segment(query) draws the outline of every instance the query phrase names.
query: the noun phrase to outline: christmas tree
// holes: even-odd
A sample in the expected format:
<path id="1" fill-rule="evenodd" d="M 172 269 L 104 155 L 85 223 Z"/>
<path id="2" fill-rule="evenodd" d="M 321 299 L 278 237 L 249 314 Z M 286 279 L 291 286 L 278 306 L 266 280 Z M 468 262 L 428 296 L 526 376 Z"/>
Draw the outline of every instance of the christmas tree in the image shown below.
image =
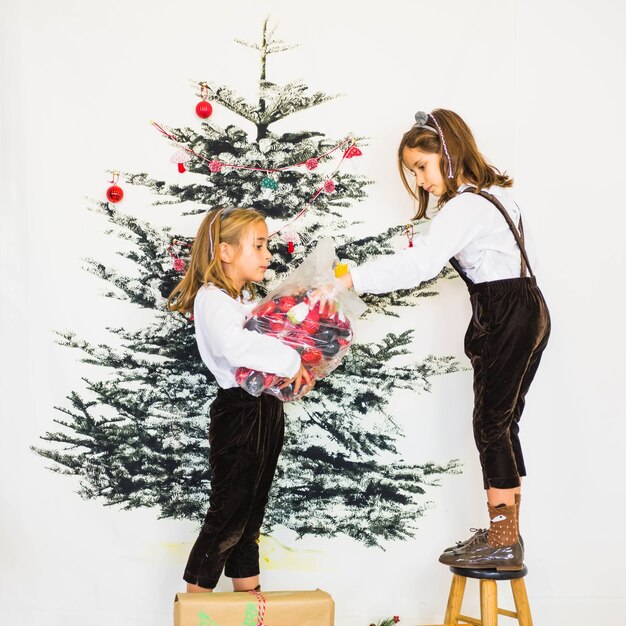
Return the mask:
<path id="1" fill-rule="evenodd" d="M 165 311 L 165 299 L 179 278 L 191 239 L 153 226 L 119 210 L 115 203 L 97 202 L 92 207 L 110 221 L 109 233 L 132 244 L 120 254 L 137 267 L 134 275 L 89 258 L 88 269 L 112 287 L 104 294 L 150 311 L 152 322 L 138 330 L 111 326 L 112 345 L 94 345 L 69 331 L 60 333 L 60 344 L 81 350 L 83 363 L 105 367 L 110 373 L 98 380 L 84 378 L 85 390 L 71 392 L 55 421 L 62 428 L 41 437 L 49 444 L 34 450 L 54 463 L 52 470 L 79 477 L 79 494 L 128 508 L 155 506 L 163 517 L 203 520 L 209 496 L 207 424 L 208 407 L 218 387 L 197 353 L 192 319 Z M 301 535 L 334 536 L 342 532 L 368 545 L 412 535 L 425 506 L 424 491 L 446 473 L 458 471 L 456 462 L 409 464 L 398 457 L 397 442 L 402 433 L 388 411 L 394 390 L 429 391 L 429 377 L 459 369 L 452 357 L 427 357 L 423 362 L 406 364 L 412 330 L 397 334 L 389 333 L 377 342 L 354 344 L 341 366 L 302 401 L 287 405 L 287 435 L 265 522 L 265 532 L 279 523 Z M 167 129 L 168 136 L 190 157 L 185 168 L 201 176 L 202 183 L 170 184 L 143 173 L 126 175 L 127 184 L 145 186 L 161 199 L 155 202 L 196 206 L 182 214 L 193 215 L 215 206 L 249 206 L 264 212 L 272 229 L 294 220 L 296 249 L 275 238 L 270 286 L 280 283 L 320 236 L 333 235 L 341 258 L 361 262 L 374 254 L 393 253 L 391 240 L 399 228 L 356 240 L 348 236 L 356 220 L 346 217 L 352 204 L 365 199 L 366 177 L 339 170 L 333 174 L 334 192 L 318 194 L 309 210 L 299 215 L 328 179 L 322 165 L 334 157 L 325 154 L 343 142 L 313 130 L 274 134 L 271 124 L 333 99 L 324 93 L 312 93 L 300 81 L 277 85 L 265 77 L 269 56 L 290 49 L 264 22 L 261 44 L 244 44 L 260 53 L 259 102 L 249 103 L 224 86 L 200 82 L 202 94 L 254 125 L 256 137 L 233 124 L 222 128 L 212 120 L 201 123 L 201 132 L 191 128 Z M 434 280 L 413 290 L 366 298 L 369 314 L 397 315 L 400 307 L 416 304 L 417 298 L 434 295 Z M 280 168 L 314 159 L 320 168 Z M 276 171 L 273 175 L 237 166 L 242 165 Z"/>

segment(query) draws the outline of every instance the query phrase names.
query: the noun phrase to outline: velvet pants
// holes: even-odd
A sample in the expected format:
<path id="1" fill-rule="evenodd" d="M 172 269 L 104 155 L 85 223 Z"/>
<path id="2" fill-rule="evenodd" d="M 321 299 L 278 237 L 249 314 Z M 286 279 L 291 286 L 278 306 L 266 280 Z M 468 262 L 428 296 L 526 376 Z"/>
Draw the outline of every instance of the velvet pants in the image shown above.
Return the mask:
<path id="1" fill-rule="evenodd" d="M 183 578 L 187 582 L 211 589 L 215 587 L 224 569 L 227 577 L 244 578 L 259 575 L 259 557 L 258 540 L 268 497 L 284 438 L 284 418 L 283 403 L 273 396 L 262 394 L 257 398 L 238 388 L 220 389 L 210 409 L 209 441 L 210 445 L 209 461 L 211 470 L 211 492 L 208 511 L 198 537 L 191 551 Z"/>
<path id="2" fill-rule="evenodd" d="M 468 285 L 472 309 L 472 318 L 465 337 L 465 352 L 470 359 L 474 372 L 474 401 L 473 423 L 474 435 L 480 458 L 485 488 L 513 488 L 520 485 L 520 477 L 527 475 L 519 437 L 519 421 L 524 408 L 525 398 L 538 367 L 549 337 L 551 324 L 548 308 L 533 276 L 516 278 Z"/>

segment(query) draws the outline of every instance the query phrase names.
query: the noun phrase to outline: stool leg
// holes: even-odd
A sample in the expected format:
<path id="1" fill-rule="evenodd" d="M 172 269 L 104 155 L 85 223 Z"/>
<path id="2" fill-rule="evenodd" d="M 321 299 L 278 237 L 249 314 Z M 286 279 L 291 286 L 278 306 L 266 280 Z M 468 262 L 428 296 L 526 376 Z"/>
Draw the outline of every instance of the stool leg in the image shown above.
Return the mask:
<path id="1" fill-rule="evenodd" d="M 495 580 L 480 580 L 480 587 L 481 620 L 482 626 L 497 626 L 498 618 L 497 591 L 497 585 Z"/>
<path id="2" fill-rule="evenodd" d="M 460 614 L 464 593 L 467 578 L 454 574 L 451 585 L 444 621 L 445 624 L 458 624 L 458 615 Z"/>
<path id="3" fill-rule="evenodd" d="M 518 617 L 519 626 L 533 626 L 529 603 L 525 585 L 524 578 L 511 580 L 511 587 Z"/>

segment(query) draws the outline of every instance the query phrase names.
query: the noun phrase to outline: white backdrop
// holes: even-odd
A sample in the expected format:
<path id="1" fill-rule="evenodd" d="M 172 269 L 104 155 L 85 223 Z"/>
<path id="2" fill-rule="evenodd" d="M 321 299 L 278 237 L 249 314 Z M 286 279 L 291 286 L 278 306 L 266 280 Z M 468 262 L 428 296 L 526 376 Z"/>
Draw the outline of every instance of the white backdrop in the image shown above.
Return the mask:
<path id="1" fill-rule="evenodd" d="M 283 38 L 301 47 L 269 61 L 276 82 L 300 77 L 313 88 L 344 97 L 284 121 L 290 129 L 316 128 L 332 136 L 351 131 L 372 137 L 362 160 L 362 172 L 377 181 L 365 203 L 357 205 L 369 231 L 408 221 L 412 208 L 396 176 L 394 152 L 416 109 L 453 108 L 470 123 L 486 156 L 516 177 L 517 194 L 541 260 L 536 270 L 553 315 L 553 336 L 528 402 L 522 430 L 530 474 L 525 484 L 522 518 L 529 570 L 527 584 L 536 624 L 626 624 L 626 602 L 619 556 L 624 554 L 622 462 L 624 434 L 624 348 L 622 282 L 624 217 L 620 200 L 624 134 L 622 80 L 625 52 L 621 30 L 626 14 L 620 1 L 392 1 L 371 7 L 355 0 L 306 4 L 274 0 L 262 3 L 159 2 L 3 0 L 1 7 L 1 252 L 3 285 L 1 403 L 0 623 L 10 626 L 38 621 L 51 626 L 170 624 L 173 593 L 184 588 L 180 576 L 196 530 L 194 524 L 157 519 L 156 510 L 121 511 L 76 496 L 74 479 L 53 475 L 29 448 L 52 424 L 56 406 L 87 372 L 75 353 L 55 345 L 53 330 L 70 329 L 91 340 L 107 340 L 106 326 L 141 322 L 128 306 L 102 298 L 103 285 L 81 268 L 84 256 L 115 261 L 113 240 L 104 236 L 105 221 L 86 210 L 87 197 L 103 198 L 109 168 L 173 179 L 169 148 L 148 124 L 152 118 L 175 127 L 194 123 L 195 96 L 190 81 L 215 80 L 248 95 L 258 73 L 255 55 L 232 39 L 258 40 L 262 18 L 272 14 Z M 471 374 L 463 372 L 435 379 L 430 395 L 398 394 L 392 405 L 407 434 L 402 445 L 406 460 L 461 458 L 466 469 L 427 494 L 433 504 L 413 541 L 387 544 L 385 551 L 365 548 L 350 539 L 297 539 L 283 528 L 273 535 L 309 566 L 290 567 L 279 547 L 262 579 L 265 589 L 322 587 L 335 595 L 338 626 L 360 626 L 397 613 L 405 624 L 441 622 L 450 574 L 436 560 L 442 548 L 485 520 L 481 482 L 471 435 Z M 460 280 L 446 282 L 439 297 L 427 299 L 398 322 L 364 323 L 359 329 L 365 338 L 415 323 L 415 355 L 452 354 L 460 358 L 469 305 Z M 148 195 L 127 185 L 123 209 L 157 224 L 173 223 L 167 210 L 150 207 Z M 469 589 L 467 612 L 476 612 L 476 590 Z M 185 220 L 172 226 L 193 232 L 195 225 Z"/>

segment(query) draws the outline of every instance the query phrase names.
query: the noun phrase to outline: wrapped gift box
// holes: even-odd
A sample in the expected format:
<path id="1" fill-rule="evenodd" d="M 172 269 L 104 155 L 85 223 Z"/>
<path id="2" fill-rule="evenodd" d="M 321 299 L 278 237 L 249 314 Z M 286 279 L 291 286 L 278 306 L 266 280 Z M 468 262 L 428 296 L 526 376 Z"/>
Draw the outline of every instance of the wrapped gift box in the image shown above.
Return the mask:
<path id="1" fill-rule="evenodd" d="M 262 624 L 266 626 L 334 626 L 334 602 L 330 594 L 318 589 L 314 591 L 277 591 L 255 594 L 247 592 L 179 593 L 175 597 L 174 612 L 174 626 L 258 626 Z"/>

